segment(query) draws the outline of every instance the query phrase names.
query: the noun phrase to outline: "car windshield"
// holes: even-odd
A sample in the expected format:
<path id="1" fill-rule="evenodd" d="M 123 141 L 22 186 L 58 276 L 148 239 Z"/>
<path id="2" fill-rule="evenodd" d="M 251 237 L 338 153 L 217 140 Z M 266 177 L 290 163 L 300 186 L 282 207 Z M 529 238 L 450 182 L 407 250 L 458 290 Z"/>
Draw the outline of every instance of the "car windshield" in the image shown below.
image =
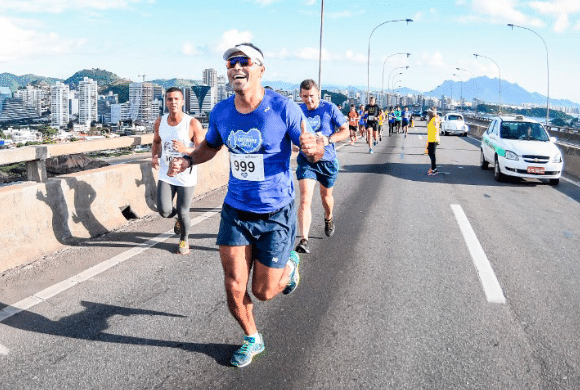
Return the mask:
<path id="1" fill-rule="evenodd" d="M 549 137 L 545 130 L 539 123 L 523 122 L 512 122 L 504 121 L 501 125 L 500 136 L 504 139 L 526 140 L 539 141 L 549 141 Z"/>
<path id="2" fill-rule="evenodd" d="M 464 119 L 459 115 L 449 115 L 448 118 L 448 120 L 453 121 L 461 121 Z"/>

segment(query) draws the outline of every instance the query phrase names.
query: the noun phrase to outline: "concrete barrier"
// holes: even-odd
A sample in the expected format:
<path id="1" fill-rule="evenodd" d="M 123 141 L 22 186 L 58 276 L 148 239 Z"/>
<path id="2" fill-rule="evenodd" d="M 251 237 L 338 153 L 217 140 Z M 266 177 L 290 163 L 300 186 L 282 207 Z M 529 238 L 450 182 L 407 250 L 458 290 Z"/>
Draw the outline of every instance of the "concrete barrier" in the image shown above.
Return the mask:
<path id="1" fill-rule="evenodd" d="M 102 234 L 126 224 L 127 220 L 123 213 L 132 212 L 135 216 L 140 217 L 156 212 L 156 197 L 157 171 L 151 169 L 150 160 L 116 165 L 52 178 L 43 183 L 25 182 L 0 188 L 0 240 L 2 247 L 0 254 L 0 272 L 29 263 L 43 256 L 61 249 L 67 245 L 74 245 L 85 239 Z M 224 147 L 214 159 L 198 167 L 198 184 L 195 189 L 194 196 L 199 196 L 226 185 L 229 175 L 229 164 L 228 153 Z"/>

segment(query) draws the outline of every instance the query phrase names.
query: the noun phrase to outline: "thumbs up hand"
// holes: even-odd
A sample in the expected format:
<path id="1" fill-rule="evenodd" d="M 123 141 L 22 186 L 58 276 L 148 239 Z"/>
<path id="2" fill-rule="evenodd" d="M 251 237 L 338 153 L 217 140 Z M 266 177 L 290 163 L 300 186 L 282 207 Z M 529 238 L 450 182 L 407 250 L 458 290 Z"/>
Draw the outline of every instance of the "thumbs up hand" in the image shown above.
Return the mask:
<path id="1" fill-rule="evenodd" d="M 318 137 L 314 134 L 306 130 L 306 126 L 305 121 L 302 121 L 301 126 L 300 144 L 300 148 L 302 152 L 305 156 L 309 162 L 317 162 L 323 157 L 324 153 L 324 142 L 323 138 Z"/>

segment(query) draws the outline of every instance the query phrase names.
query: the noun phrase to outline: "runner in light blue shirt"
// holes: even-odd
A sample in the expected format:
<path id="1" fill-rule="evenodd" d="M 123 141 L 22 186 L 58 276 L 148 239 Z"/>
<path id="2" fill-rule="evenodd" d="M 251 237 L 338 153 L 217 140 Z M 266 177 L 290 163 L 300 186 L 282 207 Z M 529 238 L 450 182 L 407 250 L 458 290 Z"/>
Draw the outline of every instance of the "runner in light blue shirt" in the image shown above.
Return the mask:
<path id="1" fill-rule="evenodd" d="M 308 239 L 312 216 L 311 207 L 313 194 L 316 183 L 320 182 L 320 194 L 325 213 L 325 233 L 329 238 L 334 234 L 335 228 L 333 217 L 334 200 L 333 195 L 333 187 L 338 175 L 339 166 L 334 143 L 346 139 L 349 135 L 348 124 L 344 116 L 333 103 L 320 99 L 320 93 L 316 82 L 310 78 L 302 82 L 300 86 L 300 96 L 303 102 L 300 107 L 315 133 L 324 140 L 325 150 L 323 158 L 317 162 L 309 162 L 301 152 L 298 156 L 296 172 L 300 189 L 300 204 L 298 212 L 298 223 L 301 233 L 301 239 L 295 250 L 300 253 L 310 253 Z"/>

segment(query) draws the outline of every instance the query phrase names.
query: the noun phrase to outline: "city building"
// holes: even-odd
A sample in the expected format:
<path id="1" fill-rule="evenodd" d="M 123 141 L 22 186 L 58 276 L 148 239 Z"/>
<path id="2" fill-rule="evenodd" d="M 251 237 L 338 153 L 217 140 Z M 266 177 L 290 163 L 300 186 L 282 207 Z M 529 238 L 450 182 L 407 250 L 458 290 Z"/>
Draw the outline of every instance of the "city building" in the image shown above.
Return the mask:
<path id="1" fill-rule="evenodd" d="M 118 123 L 116 121 L 114 122 L 110 119 L 112 118 L 111 111 L 111 106 L 118 103 L 118 95 L 110 91 L 107 95 L 99 95 L 97 103 L 98 121 L 104 124 Z"/>
<path id="2" fill-rule="evenodd" d="M 98 101 L 97 82 L 85 76 L 83 80 L 79 81 L 78 90 L 78 122 L 81 124 L 86 124 L 90 125 L 91 122 L 96 122 L 98 119 Z"/>
<path id="3" fill-rule="evenodd" d="M 190 114 L 195 115 L 207 115 L 212 110 L 214 106 L 213 102 L 215 101 L 216 88 L 205 85 L 199 85 L 190 87 L 192 93 L 190 95 Z"/>
<path id="4" fill-rule="evenodd" d="M 40 114 L 36 110 L 35 108 L 27 105 L 22 99 L 16 98 L 7 98 L 0 101 L 0 122 L 12 122 L 26 120 L 36 119 L 40 118 Z"/>
<path id="5" fill-rule="evenodd" d="M 156 119 L 160 114 L 160 109 L 162 105 L 162 101 L 154 98 L 155 94 L 159 93 L 158 85 L 153 84 L 149 82 L 138 82 L 136 83 L 131 83 L 129 87 L 130 119 L 134 122 L 144 125 L 148 128 L 152 128 Z"/>
<path id="6" fill-rule="evenodd" d="M 217 77 L 217 100 L 218 102 L 226 99 L 233 94 L 233 92 L 229 86 L 229 84 L 227 80 L 227 77 L 223 75 Z"/>
<path id="7" fill-rule="evenodd" d="M 129 102 L 118 104 L 111 104 L 110 109 L 110 124 L 117 124 L 122 121 L 126 121 L 131 119 L 130 108 L 131 110 L 131 103 Z"/>
<path id="8" fill-rule="evenodd" d="M 25 88 L 19 89 L 14 93 L 14 97 L 22 100 L 27 106 L 32 107 L 36 110 L 39 115 L 41 115 L 46 112 L 50 109 L 50 88 L 46 83 L 43 87 L 39 87 L 28 85 Z"/>
<path id="9" fill-rule="evenodd" d="M 205 69 L 203 72 L 203 84 L 211 87 L 217 90 L 218 86 L 218 80 L 217 71 L 213 68 L 208 68 L 210 69 Z M 218 99 L 217 93 L 214 93 L 212 97 L 212 106 L 218 103 Z"/>
<path id="10" fill-rule="evenodd" d="M 61 82 L 56 82 L 56 84 L 51 87 L 51 125 L 54 127 L 64 127 L 68 125 L 69 119 L 69 95 L 70 93 L 69 86 Z"/>

